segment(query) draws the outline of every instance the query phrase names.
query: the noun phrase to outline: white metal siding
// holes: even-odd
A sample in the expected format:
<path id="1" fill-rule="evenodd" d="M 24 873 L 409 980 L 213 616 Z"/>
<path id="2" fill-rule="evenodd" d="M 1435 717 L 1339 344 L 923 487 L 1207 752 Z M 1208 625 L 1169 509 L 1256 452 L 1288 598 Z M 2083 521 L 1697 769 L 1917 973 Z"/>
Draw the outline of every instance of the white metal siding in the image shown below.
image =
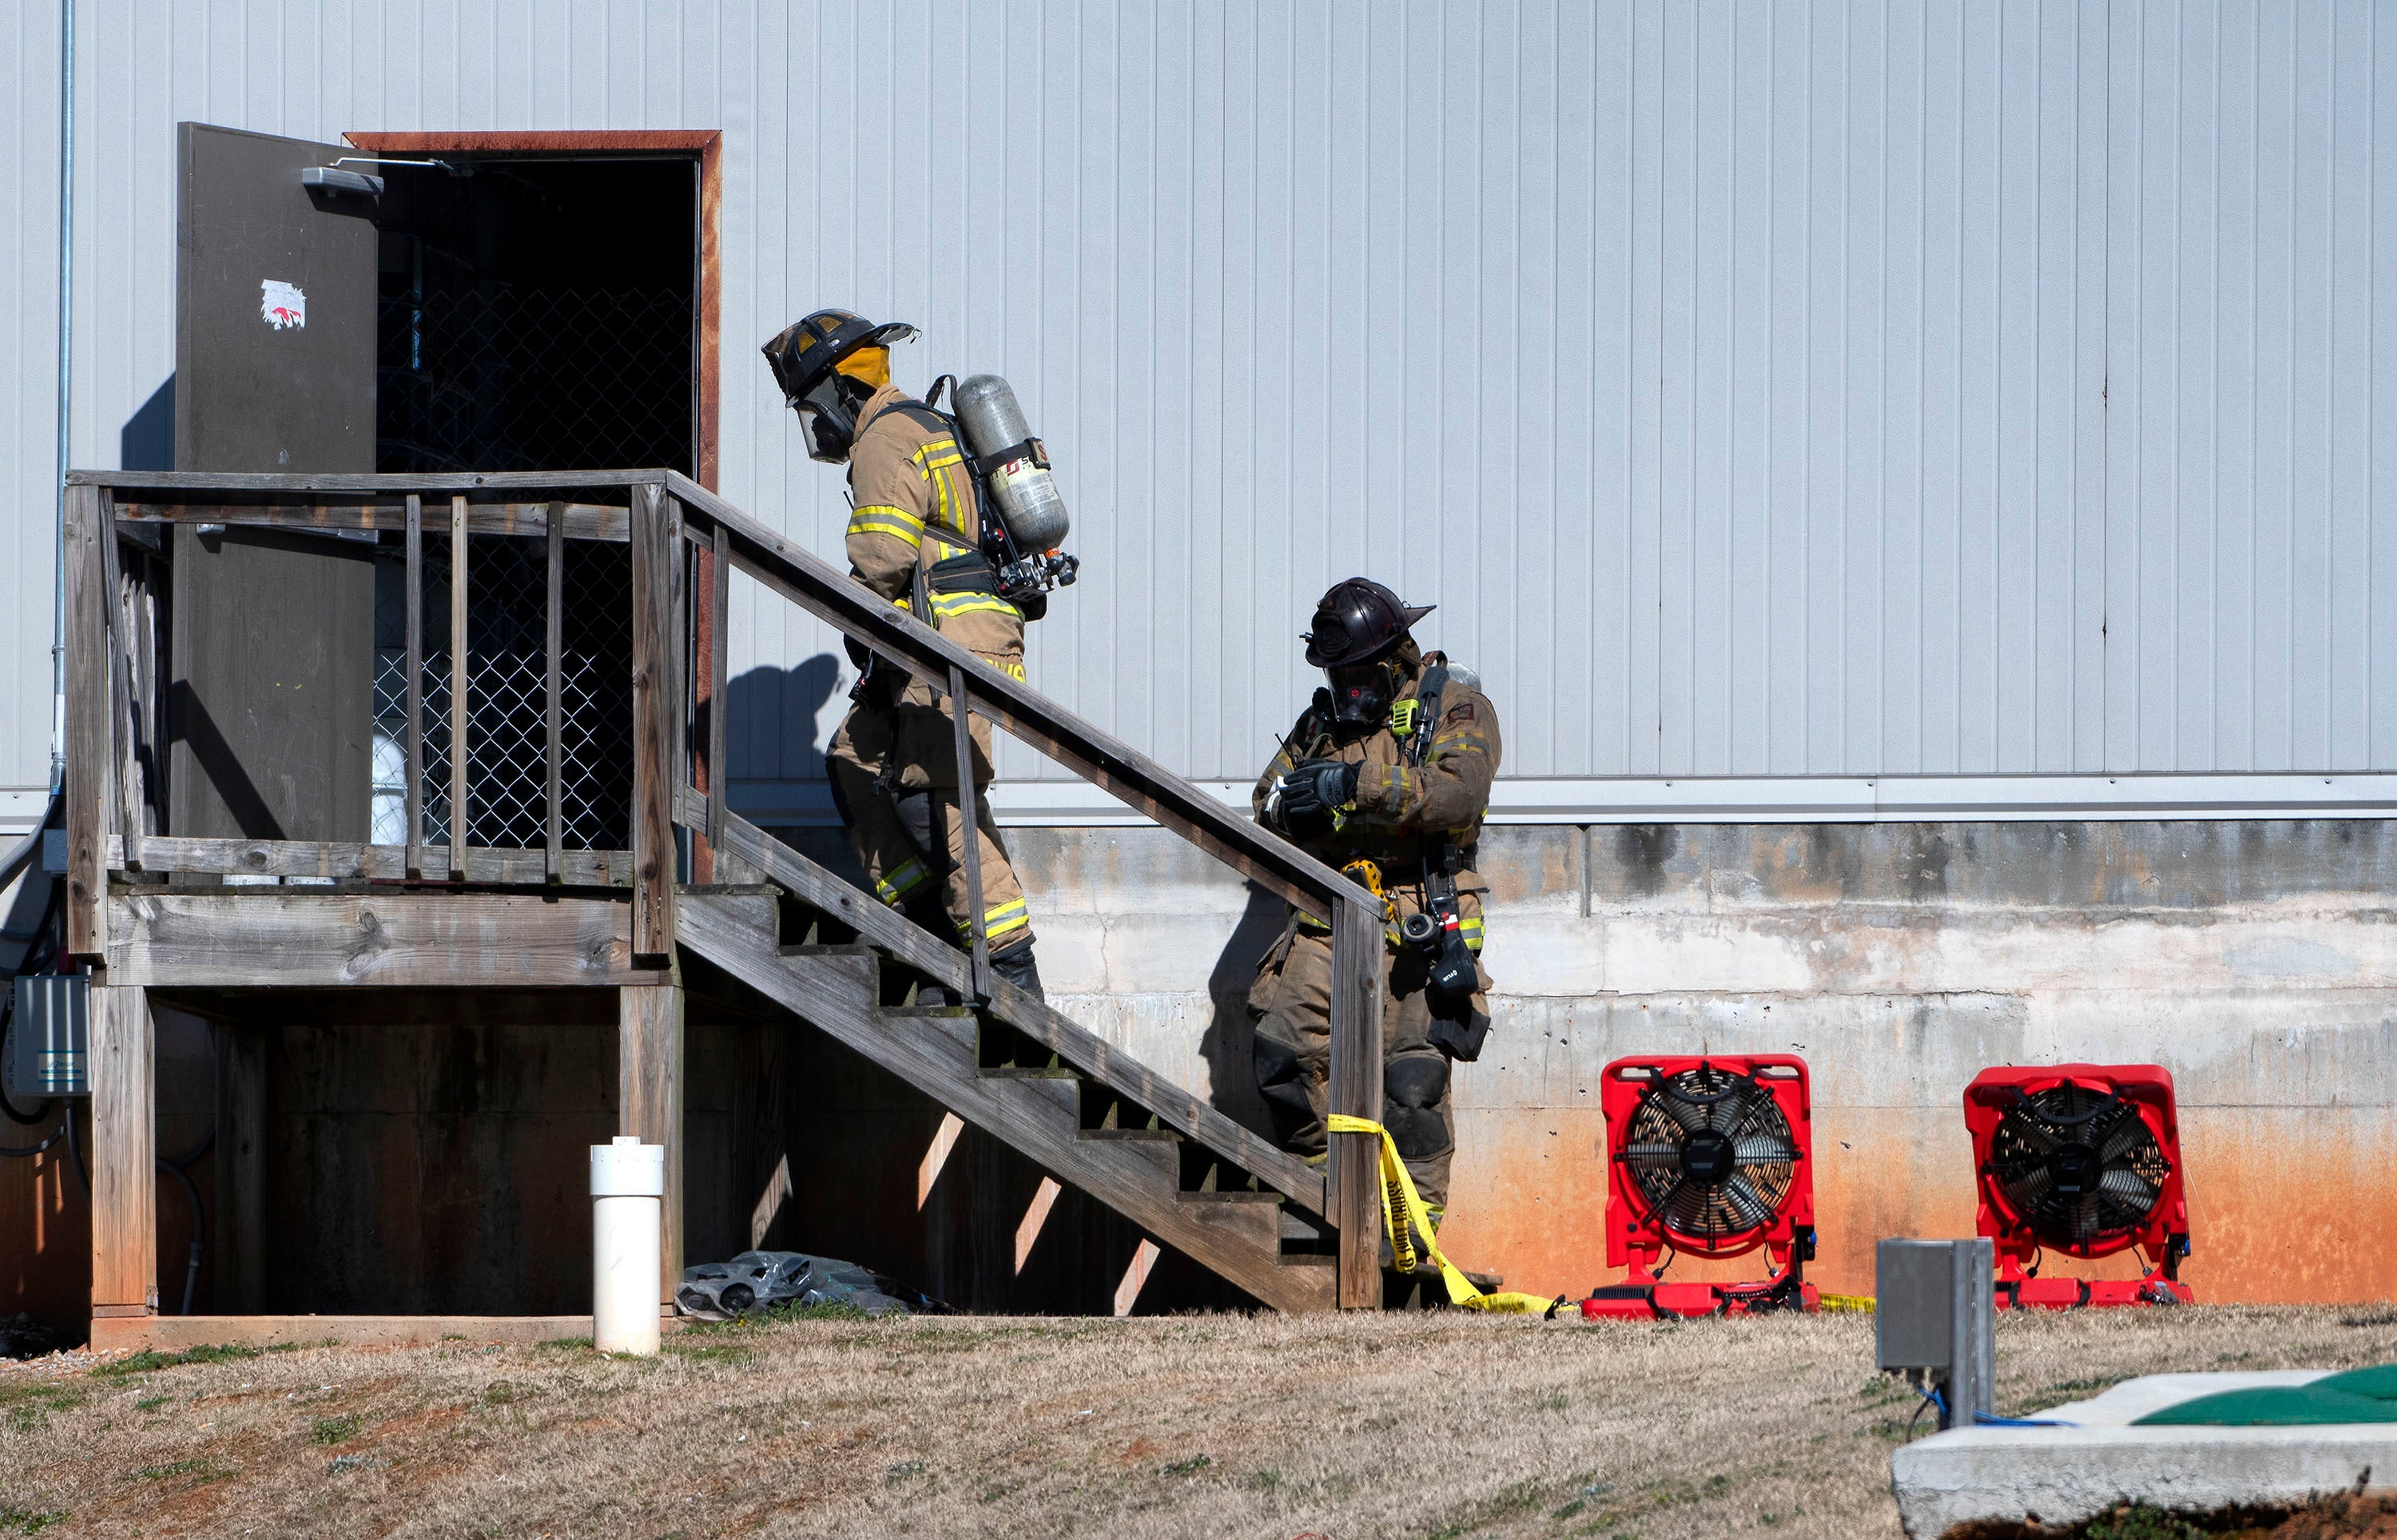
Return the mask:
<path id="1" fill-rule="evenodd" d="M 1509 774 L 1540 777 L 2356 770 L 2397 764 L 2397 508 L 2374 471 L 2397 431 L 2397 343 L 2375 326 L 2397 278 L 2397 33 L 2367 0 L 1681 5 L 1659 3 L 643 5 L 85 0 L 82 42 L 74 458 L 116 464 L 119 431 L 172 368 L 173 123 L 187 118 L 329 140 L 347 129 L 717 127 L 724 129 L 722 487 L 736 501 L 829 553 L 845 520 L 837 472 L 807 462 L 754 346 L 797 313 L 831 302 L 924 325 L 900 373 L 1004 372 L 1058 456 L 1086 576 L 1033 635 L 1034 683 L 1194 777 L 1248 776 L 1311 688 L 1293 642 L 1314 592 L 1356 569 L 1442 605 L 1427 634 L 1483 671 L 1506 718 Z M 7 601 L 0 606 L 0 784 L 38 780 L 47 735 L 55 21 L 32 6 L 18 51 L 5 264 Z M 822 632 L 743 588 L 732 618 L 745 776 L 808 776 L 843 703 Z"/>

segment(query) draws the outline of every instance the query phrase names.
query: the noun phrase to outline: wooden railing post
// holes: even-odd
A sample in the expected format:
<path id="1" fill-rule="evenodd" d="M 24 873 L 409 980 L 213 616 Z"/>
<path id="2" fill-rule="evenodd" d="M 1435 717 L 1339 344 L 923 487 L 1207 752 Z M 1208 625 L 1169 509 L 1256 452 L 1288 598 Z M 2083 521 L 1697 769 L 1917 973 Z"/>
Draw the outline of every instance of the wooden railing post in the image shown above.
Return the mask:
<path id="1" fill-rule="evenodd" d="M 631 488 L 630 549 L 632 616 L 631 640 L 634 783 L 631 813 L 634 873 L 633 952 L 641 957 L 668 956 L 674 946 L 674 895 L 676 869 L 673 816 L 678 719 L 675 674 L 677 653 L 672 631 L 676 614 L 673 533 L 661 486 L 646 483 Z"/>
<path id="2" fill-rule="evenodd" d="M 1332 909 L 1332 945 L 1329 1102 L 1332 1111 L 1380 1122 L 1382 1104 L 1384 941 L 1382 919 L 1377 908 L 1344 899 Z M 1379 1135 L 1359 1134 L 1331 1135 L 1331 1216 L 1338 1234 L 1338 1304 L 1341 1308 L 1379 1308 L 1384 1303 L 1379 1255 L 1381 1238 Z"/>
<path id="3" fill-rule="evenodd" d="M 466 877 L 466 852 L 470 843 L 468 588 L 469 557 L 468 498 L 461 493 L 451 498 L 449 626 L 451 694 L 450 706 L 450 808 L 448 832 L 451 880 L 462 881 Z"/>
<path id="4" fill-rule="evenodd" d="M 566 505 L 562 500 L 551 503 L 546 530 L 546 559 L 544 665 L 546 856 L 545 881 L 554 884 L 563 880 L 562 764 L 562 601 Z"/>
<path id="5" fill-rule="evenodd" d="M 99 959 L 104 941 L 105 862 L 114 765 L 112 750 L 112 712 L 100 487 L 74 485 L 65 494 L 66 713 L 65 780 L 68 846 L 67 947 L 77 958 Z"/>
<path id="6" fill-rule="evenodd" d="M 419 493 L 407 496 L 404 538 L 406 626 L 406 724 L 404 743 L 406 762 L 405 816 L 405 875 L 412 879 L 423 876 L 423 668 L 422 498 Z"/>

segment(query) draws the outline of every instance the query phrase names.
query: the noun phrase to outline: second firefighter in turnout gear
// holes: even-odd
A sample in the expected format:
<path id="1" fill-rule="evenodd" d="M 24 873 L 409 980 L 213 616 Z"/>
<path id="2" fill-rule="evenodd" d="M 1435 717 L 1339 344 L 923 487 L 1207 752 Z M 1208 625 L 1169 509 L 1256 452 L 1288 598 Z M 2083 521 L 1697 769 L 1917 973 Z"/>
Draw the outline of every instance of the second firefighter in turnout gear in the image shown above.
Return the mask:
<path id="1" fill-rule="evenodd" d="M 1445 1208 L 1454 1141 L 1450 1092 L 1451 1061 L 1476 1059 L 1489 1028 L 1489 976 L 1481 968 L 1483 882 L 1473 869 L 1478 839 L 1502 752 L 1498 722 L 1475 676 L 1419 649 L 1410 630 L 1429 609 L 1407 606 L 1388 588 L 1360 578 L 1341 582 L 1323 596 L 1307 634 L 1307 660 L 1329 677 L 1255 787 L 1252 803 L 1261 820 L 1383 897 L 1386 924 L 1383 1121 L 1436 1223 Z M 1283 1145 L 1314 1159 L 1325 1151 L 1332 967 L 1331 934 L 1323 918 L 1294 910 L 1263 963 L 1249 998 L 1258 1083 Z"/>
<path id="2" fill-rule="evenodd" d="M 967 457 L 948 419 L 890 383 L 889 343 L 915 336 L 912 325 L 873 324 L 844 311 L 820 311 L 787 328 L 763 348 L 789 403 L 804 420 L 810 458 L 847 465 L 851 514 L 844 538 L 852 578 L 1003 672 L 1024 679 L 1024 611 L 998 595 L 996 570 L 981 550 L 981 515 Z M 969 901 L 952 711 L 945 697 L 850 643 L 848 649 L 863 675 L 827 755 L 834 800 L 875 890 L 886 903 L 970 948 L 977 927 L 987 938 L 993 970 L 1017 986 L 1039 993 L 1029 911 L 984 795 L 977 797 L 981 913 Z M 970 719 L 975 787 L 985 790 L 991 778 L 992 728 L 977 715 Z"/>

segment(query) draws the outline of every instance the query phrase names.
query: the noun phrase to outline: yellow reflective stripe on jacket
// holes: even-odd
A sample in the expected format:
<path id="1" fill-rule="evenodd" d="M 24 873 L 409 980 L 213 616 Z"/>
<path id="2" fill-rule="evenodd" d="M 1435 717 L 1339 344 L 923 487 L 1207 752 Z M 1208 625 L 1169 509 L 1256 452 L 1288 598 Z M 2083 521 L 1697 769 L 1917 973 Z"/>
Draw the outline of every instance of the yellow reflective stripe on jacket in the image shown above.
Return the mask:
<path id="1" fill-rule="evenodd" d="M 930 596 L 935 618 L 945 619 L 974 613 L 988 612 L 1004 614 L 1021 619 L 1022 612 L 1015 605 L 992 594 L 969 591 L 949 593 L 935 592 Z"/>
<path id="2" fill-rule="evenodd" d="M 1463 917 L 1460 922 L 1460 932 L 1469 949 L 1478 953 L 1482 948 L 1485 936 L 1483 919 L 1479 915 Z"/>
<path id="3" fill-rule="evenodd" d="M 984 918 L 984 936 L 993 938 L 1029 926 L 1028 909 L 1024 899 L 1018 899 L 986 909 Z"/>
<path id="4" fill-rule="evenodd" d="M 920 548 L 925 529 L 923 522 L 905 510 L 891 505 L 867 505 L 855 510 L 845 532 L 850 538 L 866 533 L 889 535 L 903 541 L 911 548 Z"/>
<path id="5" fill-rule="evenodd" d="M 920 470 L 927 472 L 962 462 L 963 457 L 953 438 L 944 436 L 929 442 L 917 449 L 911 458 Z"/>
<path id="6" fill-rule="evenodd" d="M 883 877 L 876 879 L 877 893 L 887 905 L 895 908 L 902 904 L 905 896 L 925 880 L 927 873 L 919 860 L 910 858 Z"/>
<path id="7" fill-rule="evenodd" d="M 1399 1273 L 1413 1272 L 1417 1255 L 1415 1240 L 1421 1238 L 1423 1254 L 1440 1269 L 1453 1306 L 1484 1311 L 1551 1315 L 1566 1304 L 1566 1295 L 1554 1299 L 1511 1292 L 1484 1294 L 1441 1254 L 1437 1243 L 1433 1212 L 1421 1198 L 1390 1134 L 1381 1123 L 1336 1112 L 1326 1117 L 1327 1132 L 1337 1135 L 1377 1135 L 1381 1148 L 1383 1231 L 1391 1243 L 1393 1260 Z"/>
<path id="8" fill-rule="evenodd" d="M 961 533 L 968 533 L 963 513 L 964 498 L 949 469 L 962 464 L 964 457 L 952 438 L 943 437 L 920 446 L 911 458 L 921 476 L 934 488 L 936 524 Z"/>

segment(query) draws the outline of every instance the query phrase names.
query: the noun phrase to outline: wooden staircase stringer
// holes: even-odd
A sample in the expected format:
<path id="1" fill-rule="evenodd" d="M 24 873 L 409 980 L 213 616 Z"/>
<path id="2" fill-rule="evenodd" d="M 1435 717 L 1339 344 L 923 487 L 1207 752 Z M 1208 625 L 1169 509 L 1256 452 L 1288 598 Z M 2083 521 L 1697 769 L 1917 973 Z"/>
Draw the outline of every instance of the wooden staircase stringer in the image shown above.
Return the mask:
<path id="1" fill-rule="evenodd" d="M 1318 1218 L 1328 1215 L 1325 1173 L 1277 1146 L 1038 999 L 995 978 L 987 1014 L 1057 1054 L 1065 1063 L 1157 1115 L 1162 1126 L 1198 1142 Z M 959 951 L 794 849 L 738 816 L 728 815 L 719 846 L 810 907 L 853 929 L 861 939 L 949 989 L 969 993 L 971 988 L 970 961 Z M 695 797 L 681 812 L 704 828 L 704 803 Z"/>
<path id="2" fill-rule="evenodd" d="M 1336 1299 L 1335 1270 L 1325 1256 L 1284 1256 L 1280 1250 L 1280 1201 L 1272 1193 L 1182 1193 L 1171 1170 L 1133 1141 L 1079 1129 L 1074 1084 L 1067 1071 L 1046 1075 L 983 1069 L 967 1037 L 922 1016 L 886 1011 L 879 1002 L 881 960 L 869 949 L 812 948 L 808 955 L 784 956 L 772 925 L 760 925 L 755 904 L 737 896 L 691 888 L 678 896 L 677 942 L 1014 1148 L 1057 1178 L 1078 1188 L 1273 1308 L 1292 1313 L 1331 1309 Z"/>

